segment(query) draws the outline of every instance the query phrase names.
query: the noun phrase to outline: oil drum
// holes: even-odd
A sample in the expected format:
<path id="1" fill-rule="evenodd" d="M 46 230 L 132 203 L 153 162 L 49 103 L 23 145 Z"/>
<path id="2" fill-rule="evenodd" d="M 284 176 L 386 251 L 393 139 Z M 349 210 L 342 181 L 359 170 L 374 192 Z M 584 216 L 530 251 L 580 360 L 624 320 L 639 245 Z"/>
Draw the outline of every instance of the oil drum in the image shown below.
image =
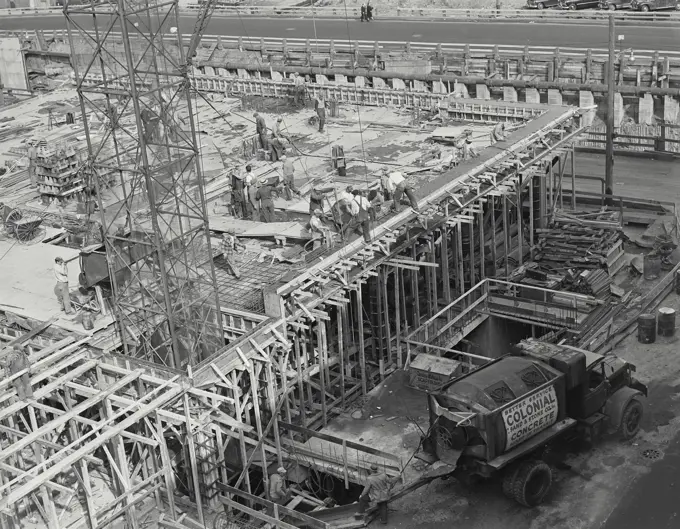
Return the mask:
<path id="1" fill-rule="evenodd" d="M 83 310 L 82 322 L 83 328 L 86 330 L 92 330 L 94 327 L 94 320 L 92 315 L 90 311 L 85 310 L 84 312 Z"/>
<path id="2" fill-rule="evenodd" d="M 680 270 L 678 270 L 676 271 L 675 280 L 675 292 L 680 295 Z"/>
<path id="3" fill-rule="evenodd" d="M 658 278 L 661 272 L 661 259 L 657 256 L 645 255 L 643 259 L 643 275 L 646 280 L 652 280 Z"/>
<path id="4" fill-rule="evenodd" d="M 658 335 L 660 336 L 669 337 L 674 335 L 675 329 L 675 310 L 671 308 L 665 307 L 661 307 L 658 311 L 657 326 L 658 324 Z"/>
<path id="5" fill-rule="evenodd" d="M 638 341 L 645 344 L 654 343 L 656 339 L 656 318 L 654 314 L 641 314 L 638 318 Z"/>

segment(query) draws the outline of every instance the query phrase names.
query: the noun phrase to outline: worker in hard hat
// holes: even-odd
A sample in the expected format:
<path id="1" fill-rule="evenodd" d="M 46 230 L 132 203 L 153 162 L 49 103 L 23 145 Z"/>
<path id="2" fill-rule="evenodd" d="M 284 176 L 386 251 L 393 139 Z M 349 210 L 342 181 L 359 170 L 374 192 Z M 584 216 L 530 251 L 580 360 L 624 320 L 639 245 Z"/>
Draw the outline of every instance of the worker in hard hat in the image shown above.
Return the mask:
<path id="1" fill-rule="evenodd" d="M 272 197 L 273 187 L 270 182 L 260 179 L 255 198 L 260 202 L 260 208 L 262 216 L 262 220 L 267 223 L 273 222 L 275 220 L 274 205 Z"/>
<path id="2" fill-rule="evenodd" d="M 283 466 L 277 468 L 277 472 L 269 476 L 269 496 L 271 501 L 280 505 L 285 505 L 289 500 L 291 492 L 289 488 L 286 484 L 286 479 L 287 471 Z"/>
<path id="3" fill-rule="evenodd" d="M 393 207 L 397 212 L 400 211 L 400 205 L 402 196 L 405 194 L 409 200 L 412 208 L 416 211 L 418 211 L 418 205 L 417 200 L 410 185 L 408 183 L 402 173 L 397 171 L 391 173 L 386 166 L 382 168 L 381 177 L 381 184 L 384 190 L 393 196 Z"/>
<path id="4" fill-rule="evenodd" d="M 377 504 L 380 521 L 383 524 L 387 524 L 388 518 L 388 507 L 387 502 L 389 501 L 392 487 L 392 481 L 385 472 L 380 470 L 377 464 L 373 463 L 370 467 L 370 473 L 366 479 L 364 488 L 359 499 L 359 513 L 356 513 L 361 516 L 368 508 L 371 501 Z"/>

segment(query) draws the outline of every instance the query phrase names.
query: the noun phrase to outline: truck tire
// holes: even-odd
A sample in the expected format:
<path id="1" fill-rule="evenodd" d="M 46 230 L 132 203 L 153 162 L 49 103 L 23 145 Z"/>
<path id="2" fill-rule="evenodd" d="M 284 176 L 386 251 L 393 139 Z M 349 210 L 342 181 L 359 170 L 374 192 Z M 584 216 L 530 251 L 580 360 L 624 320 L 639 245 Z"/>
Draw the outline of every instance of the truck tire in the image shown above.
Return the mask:
<path id="1" fill-rule="evenodd" d="M 644 412 L 644 409 L 641 401 L 636 398 L 632 398 L 628 403 L 622 414 L 618 432 L 620 436 L 623 440 L 630 440 L 639 432 Z"/>
<path id="2" fill-rule="evenodd" d="M 509 499 L 514 499 L 514 490 L 516 478 L 520 467 L 519 465 L 513 465 L 507 468 L 506 468 L 503 474 L 502 485 L 502 490 L 504 495 Z"/>
<path id="3" fill-rule="evenodd" d="M 552 475 L 550 467 L 544 462 L 539 460 L 527 460 L 519 465 L 514 482 L 514 500 L 524 506 L 529 507 L 533 507 L 540 504 L 547 494 L 550 488 L 552 480 Z"/>

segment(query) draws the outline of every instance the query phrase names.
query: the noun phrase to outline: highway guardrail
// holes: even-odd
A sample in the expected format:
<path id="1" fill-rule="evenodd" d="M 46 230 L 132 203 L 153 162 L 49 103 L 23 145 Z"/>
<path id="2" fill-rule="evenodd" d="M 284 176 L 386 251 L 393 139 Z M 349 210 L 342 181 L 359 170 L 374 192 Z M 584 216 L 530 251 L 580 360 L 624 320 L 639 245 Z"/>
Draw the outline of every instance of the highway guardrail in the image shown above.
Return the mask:
<path id="1" fill-rule="evenodd" d="M 633 22 L 639 24 L 652 24 L 662 22 L 680 22 L 680 12 L 671 10 L 647 12 L 594 10 L 578 10 L 574 11 L 555 9 L 443 9 L 421 8 L 401 8 L 385 6 L 378 6 L 374 12 L 374 19 L 408 19 L 466 21 L 473 22 L 490 22 L 499 21 L 563 23 L 567 22 L 582 23 L 604 23 L 613 15 L 618 22 Z M 356 7 L 317 7 L 235 6 L 218 6 L 215 11 L 216 15 L 244 17 L 291 18 L 360 18 L 360 9 Z M 0 9 L 0 16 L 43 15 L 55 15 L 63 13 L 62 8 L 28 8 Z M 180 6 L 185 13 L 197 11 L 201 5 L 194 3 L 187 3 Z M 81 6 L 72 6 L 69 11 L 75 14 Z M 82 6 L 82 11 L 87 11 L 88 6 Z"/>
<path id="2" fill-rule="evenodd" d="M 281 50 L 285 48 L 297 50 L 309 48 L 314 53 L 327 53 L 331 50 L 338 52 L 359 51 L 362 55 L 371 56 L 380 53 L 399 50 L 432 55 L 448 55 L 497 56 L 501 59 L 511 56 L 552 57 L 568 60 L 582 60 L 587 56 L 599 59 L 607 59 L 608 49 L 569 47 L 471 44 L 465 43 L 443 43 L 330 39 L 317 39 L 204 35 L 201 43 L 208 46 L 217 43 L 229 48 L 258 49 L 264 52 L 268 50 Z M 674 62 L 680 58 L 680 51 L 652 50 L 626 48 L 624 51 L 631 62 L 631 55 L 634 61 L 662 61 L 667 58 Z M 35 30 L 19 30 L 11 31 L 0 31 L 0 37 L 20 35 L 29 38 L 35 34 Z M 57 40 L 67 40 L 68 36 L 65 30 L 44 30 L 47 34 L 54 35 Z M 176 40 L 176 35 L 166 35 L 169 40 Z M 110 35 L 120 37 L 120 33 L 111 31 Z"/>

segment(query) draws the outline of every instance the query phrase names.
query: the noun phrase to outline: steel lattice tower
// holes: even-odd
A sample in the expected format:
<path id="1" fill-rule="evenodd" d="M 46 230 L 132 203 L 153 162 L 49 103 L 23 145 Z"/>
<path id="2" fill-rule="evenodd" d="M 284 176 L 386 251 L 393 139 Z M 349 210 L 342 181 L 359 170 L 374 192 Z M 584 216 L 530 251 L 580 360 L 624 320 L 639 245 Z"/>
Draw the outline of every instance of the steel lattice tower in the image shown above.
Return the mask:
<path id="1" fill-rule="evenodd" d="M 194 364 L 214 353 L 224 344 L 204 193 L 204 188 L 188 69 L 179 23 L 178 0 L 113 0 L 65 7 L 73 63 L 89 151 L 89 169 L 98 198 L 117 321 L 126 354 L 178 368 Z"/>

